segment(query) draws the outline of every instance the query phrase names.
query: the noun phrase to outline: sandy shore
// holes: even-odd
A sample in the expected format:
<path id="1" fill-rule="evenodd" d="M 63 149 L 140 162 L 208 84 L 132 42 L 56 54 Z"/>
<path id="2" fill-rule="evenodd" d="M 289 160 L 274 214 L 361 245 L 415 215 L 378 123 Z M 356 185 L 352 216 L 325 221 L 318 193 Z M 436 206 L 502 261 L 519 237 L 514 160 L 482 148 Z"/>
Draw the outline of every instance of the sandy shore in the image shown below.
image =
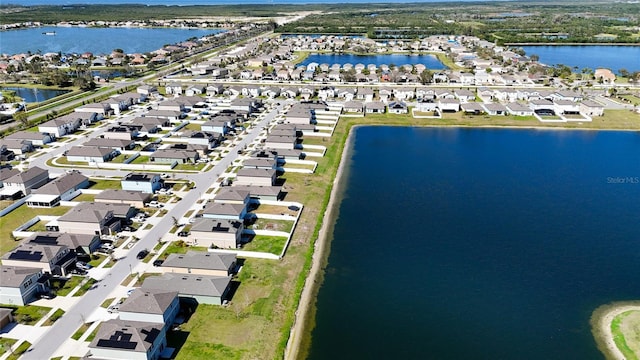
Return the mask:
<path id="1" fill-rule="evenodd" d="M 293 360 L 297 359 L 299 355 L 301 342 L 305 333 L 305 329 L 307 325 L 307 315 L 314 303 L 314 295 L 319 285 L 317 282 L 318 277 L 322 269 L 324 259 L 328 250 L 328 232 L 331 227 L 338 193 L 340 192 L 339 183 L 342 177 L 352 140 L 356 126 L 352 127 L 345 143 L 341 157 L 340 163 L 333 181 L 333 185 L 328 204 L 323 217 L 323 221 L 319 233 L 318 238 L 315 242 L 311 268 L 304 285 L 298 307 L 285 351 L 284 359 L 289 360 Z"/>
<path id="2" fill-rule="evenodd" d="M 614 304 L 603 306 L 595 311 L 592 320 L 592 331 L 596 340 L 599 349 L 604 352 L 607 359 L 626 360 L 626 359 L 615 343 L 613 338 L 613 334 L 611 330 L 611 323 L 615 317 L 625 312 L 633 310 L 640 311 L 640 304 L 635 305 L 626 303 L 618 304 Z"/>

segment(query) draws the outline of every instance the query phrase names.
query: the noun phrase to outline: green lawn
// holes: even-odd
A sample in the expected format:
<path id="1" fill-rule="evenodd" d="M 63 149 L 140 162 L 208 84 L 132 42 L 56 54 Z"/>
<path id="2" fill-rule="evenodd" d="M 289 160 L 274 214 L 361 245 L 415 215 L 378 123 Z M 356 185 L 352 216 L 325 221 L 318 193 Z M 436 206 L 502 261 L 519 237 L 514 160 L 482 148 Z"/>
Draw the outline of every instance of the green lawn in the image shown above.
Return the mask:
<path id="1" fill-rule="evenodd" d="M 171 243 L 159 257 L 159 258 L 164 260 L 171 254 L 176 253 L 180 254 L 184 254 L 189 251 L 207 251 L 207 247 L 190 246 L 186 244 L 183 240 L 179 240 Z"/>
<path id="2" fill-rule="evenodd" d="M 138 156 L 130 163 L 133 164 L 147 164 L 149 161 L 150 157 L 148 156 Z"/>
<path id="3" fill-rule="evenodd" d="M 32 344 L 27 341 L 23 341 L 18 348 L 14 350 L 13 354 L 9 355 L 6 359 L 7 360 L 18 360 L 23 353 L 27 351 L 31 345 Z"/>
<path id="4" fill-rule="evenodd" d="M 18 340 L 8 338 L 0 337 L 0 355 L 4 354 L 5 352 L 9 350 L 10 347 L 14 345 L 17 341 Z"/>
<path id="5" fill-rule="evenodd" d="M 292 230 L 294 222 L 293 221 L 285 220 L 261 219 L 259 217 L 251 227 L 252 229 L 257 230 L 262 230 L 281 231 L 289 233 Z"/>
<path id="6" fill-rule="evenodd" d="M 252 240 L 243 247 L 243 250 L 248 251 L 264 252 L 271 253 L 277 255 L 281 254 L 287 239 L 286 237 L 274 236 L 256 235 Z"/>
<path id="7" fill-rule="evenodd" d="M 183 164 L 179 164 L 173 169 L 176 170 L 187 170 L 200 171 L 208 164 L 204 163 L 195 163 L 197 164 L 181 163 Z"/>
<path id="8" fill-rule="evenodd" d="M 96 280 L 92 278 L 88 278 L 90 279 L 83 285 L 81 287 L 74 295 L 75 296 L 81 296 L 85 294 L 96 282 Z"/>
<path id="9" fill-rule="evenodd" d="M 121 189 L 121 184 L 119 180 L 115 180 L 95 179 L 90 179 L 90 189 L 95 190 L 117 189 Z"/>
<path id="10" fill-rule="evenodd" d="M 73 199 L 72 201 L 79 202 L 93 202 L 95 199 L 96 194 L 91 194 L 83 193 Z"/>
<path id="11" fill-rule="evenodd" d="M 19 306 L 11 305 L 2 305 L 2 307 L 11 308 L 16 310 L 13 313 L 15 321 L 21 324 L 26 325 L 33 325 L 37 322 L 51 310 L 51 308 L 42 306 L 32 305 Z"/>
<path id="12" fill-rule="evenodd" d="M 44 322 L 43 326 L 51 326 L 56 321 L 64 315 L 65 311 L 61 309 L 58 309 Z"/>
<path id="13" fill-rule="evenodd" d="M 81 276 L 72 276 L 69 280 L 65 280 L 61 278 L 51 280 L 51 289 L 59 296 L 66 296 L 77 286 L 85 279 Z"/>
<path id="14" fill-rule="evenodd" d="M 4 254 L 17 246 L 17 242 L 13 240 L 12 231 L 37 215 L 43 215 L 60 216 L 66 213 L 71 208 L 59 206 L 52 208 L 30 208 L 25 204 L 24 204 L 2 217 L 0 217 L 0 254 Z"/>
<path id="15" fill-rule="evenodd" d="M 86 332 L 91 325 L 93 323 L 83 323 L 80 327 L 71 337 L 72 339 L 77 340 Z"/>

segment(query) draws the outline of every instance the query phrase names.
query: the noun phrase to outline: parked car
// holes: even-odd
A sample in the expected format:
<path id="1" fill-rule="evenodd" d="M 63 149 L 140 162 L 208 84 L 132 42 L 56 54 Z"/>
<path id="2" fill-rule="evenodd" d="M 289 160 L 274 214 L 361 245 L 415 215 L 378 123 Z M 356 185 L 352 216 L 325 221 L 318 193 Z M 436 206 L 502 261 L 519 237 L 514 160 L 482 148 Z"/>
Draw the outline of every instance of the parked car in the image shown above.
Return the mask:
<path id="1" fill-rule="evenodd" d="M 149 253 L 149 250 L 145 249 L 137 253 L 136 258 L 140 260 L 145 258 Z"/>
<path id="2" fill-rule="evenodd" d="M 180 231 L 178 234 L 179 237 L 187 237 L 189 234 L 189 232 L 187 231 Z"/>
<path id="3" fill-rule="evenodd" d="M 153 266 L 156 266 L 157 267 L 162 265 L 164 261 L 160 259 L 158 259 L 153 262 Z"/>
<path id="4" fill-rule="evenodd" d="M 80 270 L 84 270 L 86 271 L 93 267 L 89 264 L 81 261 L 77 261 L 75 267 Z"/>
<path id="5" fill-rule="evenodd" d="M 119 305 L 117 304 L 113 305 L 112 305 L 108 307 L 107 311 L 110 313 L 115 313 L 119 311 Z"/>
<path id="6" fill-rule="evenodd" d="M 159 201 L 152 201 L 146 204 L 147 208 L 148 207 L 160 208 L 164 206 L 163 204 L 158 202 Z"/>
<path id="7" fill-rule="evenodd" d="M 56 295 L 55 293 L 49 292 L 46 292 L 38 294 L 38 297 L 41 299 L 53 299 Z"/>

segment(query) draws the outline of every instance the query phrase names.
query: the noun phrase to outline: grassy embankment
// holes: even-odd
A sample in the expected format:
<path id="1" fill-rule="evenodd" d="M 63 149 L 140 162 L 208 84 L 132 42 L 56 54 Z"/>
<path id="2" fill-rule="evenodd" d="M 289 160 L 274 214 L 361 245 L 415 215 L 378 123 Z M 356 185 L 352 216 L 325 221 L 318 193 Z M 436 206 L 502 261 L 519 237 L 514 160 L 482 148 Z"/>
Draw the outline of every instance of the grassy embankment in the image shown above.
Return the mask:
<path id="1" fill-rule="evenodd" d="M 611 351 L 606 340 L 607 337 L 605 331 L 610 330 L 616 347 L 626 360 L 635 360 L 640 359 L 640 310 L 634 310 L 624 311 L 607 320 L 608 314 L 614 311 L 619 311 L 626 308 L 637 309 L 640 305 L 640 301 L 634 301 L 630 302 L 618 302 L 604 305 L 596 309 L 593 313 L 590 320 L 591 330 L 598 348 L 603 354 L 607 360 L 613 360 L 617 358 Z M 603 324 L 603 321 L 609 322 Z"/>

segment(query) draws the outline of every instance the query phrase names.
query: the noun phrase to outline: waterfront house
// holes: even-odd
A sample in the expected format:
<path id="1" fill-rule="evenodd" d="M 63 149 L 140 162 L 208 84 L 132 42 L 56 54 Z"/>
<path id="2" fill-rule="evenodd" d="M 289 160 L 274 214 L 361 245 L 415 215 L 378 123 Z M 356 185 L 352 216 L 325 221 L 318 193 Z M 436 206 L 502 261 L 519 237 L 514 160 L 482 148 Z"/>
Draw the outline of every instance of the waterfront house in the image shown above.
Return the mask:
<path id="1" fill-rule="evenodd" d="M 508 111 L 506 107 L 503 105 L 499 103 L 484 103 L 482 105 L 488 115 L 506 115 Z"/>
<path id="2" fill-rule="evenodd" d="M 580 113 L 584 115 L 591 116 L 602 116 L 604 112 L 604 106 L 601 104 L 595 101 L 587 99 L 587 100 L 582 101 L 579 105 Z"/>
<path id="3" fill-rule="evenodd" d="M 232 220 L 243 220 L 247 213 L 247 209 L 245 204 L 222 203 L 218 202 L 208 202 L 203 206 L 202 217 L 205 218 L 219 219 Z"/>
<path id="4" fill-rule="evenodd" d="M 231 276 L 214 276 L 187 274 L 182 274 L 166 273 L 161 276 L 154 276 L 146 278 L 143 283 L 142 289 L 159 289 L 177 291 L 180 298 L 188 298 L 196 300 L 198 304 L 222 305 L 227 298 L 230 288 L 231 280 Z"/>
<path id="5" fill-rule="evenodd" d="M 462 103 L 474 101 L 475 99 L 475 94 L 471 91 L 467 89 L 455 89 L 454 92 L 455 97 L 459 99 Z"/>
<path id="6" fill-rule="evenodd" d="M 159 174 L 143 173 L 128 173 L 121 181 L 121 187 L 123 190 L 140 191 L 153 194 L 154 192 L 162 187 L 162 182 L 161 178 Z"/>
<path id="7" fill-rule="evenodd" d="M 529 106 L 516 102 L 511 102 L 506 105 L 507 110 L 508 114 L 518 116 L 533 116 L 534 112 Z"/>
<path id="8" fill-rule="evenodd" d="M 580 110 L 579 103 L 570 100 L 556 99 L 554 102 L 554 109 L 557 115 L 558 114 L 568 115 L 573 114 L 571 115 L 579 114 Z"/>
<path id="9" fill-rule="evenodd" d="M 244 227 L 243 222 L 221 219 L 203 218 L 199 218 L 192 224 L 190 238 L 194 244 L 198 246 L 224 248 L 229 248 L 233 249 L 237 248 L 241 241 L 241 237 Z"/>
<path id="10" fill-rule="evenodd" d="M 389 103 L 387 108 L 389 113 L 400 114 L 404 114 L 408 113 L 408 108 L 407 104 L 401 101 L 394 101 Z"/>
<path id="11" fill-rule="evenodd" d="M 239 192 L 248 192 L 250 197 L 251 201 L 255 202 L 260 203 L 261 200 L 268 201 L 278 201 L 282 200 L 285 194 L 282 191 L 282 186 L 247 186 L 234 184 L 231 188 L 232 189 Z"/>
<path id="12" fill-rule="evenodd" d="M 364 103 L 365 113 L 370 114 L 380 113 L 384 113 L 386 109 L 386 107 L 384 103 L 380 101 L 370 101 L 372 102 L 368 102 Z"/>
<path id="13" fill-rule="evenodd" d="M 277 149 L 292 149 L 296 147 L 298 139 L 296 136 L 291 135 L 287 136 L 269 135 L 264 141 L 264 146 L 268 148 Z"/>
<path id="14" fill-rule="evenodd" d="M 276 170 L 272 169 L 241 168 L 238 172 L 235 181 L 234 179 L 234 184 L 240 185 L 259 186 L 273 186 L 275 182 L 276 178 Z"/>
<path id="15" fill-rule="evenodd" d="M 185 254 L 181 254 L 175 253 L 168 256 L 161 265 L 161 270 L 166 273 L 201 275 L 216 276 L 230 276 L 236 272 L 237 259 L 235 254 L 230 253 L 189 251 Z"/>
<path id="16" fill-rule="evenodd" d="M 234 185 L 233 187 L 222 187 L 218 192 L 213 199 L 214 202 L 221 203 L 225 203 L 245 205 L 245 207 L 249 204 L 250 200 L 250 192 L 246 190 L 237 189 Z"/>
<path id="17" fill-rule="evenodd" d="M 88 346 L 91 358 L 114 360 L 119 359 L 142 360 L 156 360 L 160 358 L 160 355 L 167 345 L 166 340 L 166 332 L 164 324 L 134 321 L 128 321 L 116 319 L 113 319 L 101 322 L 95 336 Z"/>
<path id="18" fill-rule="evenodd" d="M 351 100 L 353 101 L 346 101 L 343 106 L 342 111 L 342 113 L 353 114 L 362 114 L 364 111 L 364 104 L 360 101 L 355 101 Z"/>
<path id="19" fill-rule="evenodd" d="M 615 74 L 609 69 L 601 68 L 599 68 L 594 71 L 594 79 L 599 83 L 608 84 L 612 84 L 615 82 L 616 78 Z"/>
<path id="20" fill-rule="evenodd" d="M 2 264 L 0 267 L 0 303 L 10 305 L 24 306 L 33 301 L 38 293 L 46 292 L 48 289 L 46 282 L 47 278 L 42 271 L 42 269 L 30 267 L 11 266 Z"/>
<path id="21" fill-rule="evenodd" d="M 452 112 L 456 112 L 460 110 L 460 102 L 458 99 L 452 98 L 442 98 L 438 100 L 438 108 L 442 111 Z"/>
<path id="22" fill-rule="evenodd" d="M 485 108 L 483 107 L 481 103 L 475 102 L 466 102 L 468 103 L 463 103 L 460 105 L 461 111 L 462 111 L 466 114 L 477 115 L 481 114 L 485 112 Z"/>

